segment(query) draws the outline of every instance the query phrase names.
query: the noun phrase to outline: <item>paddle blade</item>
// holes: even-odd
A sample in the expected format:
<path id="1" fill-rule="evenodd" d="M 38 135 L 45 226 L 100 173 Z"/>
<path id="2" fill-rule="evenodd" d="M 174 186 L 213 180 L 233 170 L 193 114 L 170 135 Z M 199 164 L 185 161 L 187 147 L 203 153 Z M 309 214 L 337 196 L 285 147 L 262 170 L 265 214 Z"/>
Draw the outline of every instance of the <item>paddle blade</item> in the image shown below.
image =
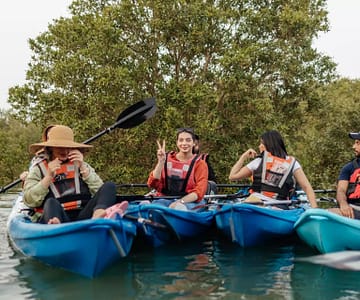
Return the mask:
<path id="1" fill-rule="evenodd" d="M 117 128 L 121 128 L 125 129 L 132 128 L 139 125 L 148 119 L 152 117 L 155 113 L 157 108 L 156 105 L 155 98 L 149 98 L 138 102 L 124 110 L 118 117 L 115 126 Z"/>

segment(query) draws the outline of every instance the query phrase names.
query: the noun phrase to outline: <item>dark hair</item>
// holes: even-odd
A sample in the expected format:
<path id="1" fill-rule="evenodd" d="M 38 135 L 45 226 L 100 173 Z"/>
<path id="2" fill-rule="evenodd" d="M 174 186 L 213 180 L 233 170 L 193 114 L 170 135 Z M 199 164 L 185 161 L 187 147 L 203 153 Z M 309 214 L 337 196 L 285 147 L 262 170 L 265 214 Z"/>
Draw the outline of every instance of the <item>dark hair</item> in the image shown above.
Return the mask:
<path id="1" fill-rule="evenodd" d="M 192 128 L 180 128 L 176 130 L 178 131 L 177 132 L 176 139 L 178 139 L 180 133 L 186 132 L 187 133 L 191 134 L 193 140 L 195 140 L 195 134 Z"/>
<path id="2" fill-rule="evenodd" d="M 42 134 L 42 142 L 46 142 L 48 139 L 48 134 L 51 129 L 57 125 L 50 124 L 52 125 L 48 125 L 44 130 Z"/>
<path id="3" fill-rule="evenodd" d="M 272 155 L 283 158 L 286 158 L 287 154 L 285 144 L 281 135 L 278 131 L 274 130 L 271 130 L 266 132 L 261 135 L 261 139 L 267 151 L 271 153 Z"/>
<path id="4" fill-rule="evenodd" d="M 200 139 L 199 135 L 195 134 L 194 135 L 194 143 L 197 142 L 198 142 L 197 149 L 195 149 L 195 144 L 192 150 L 192 153 L 195 154 L 199 154 L 200 152 Z"/>

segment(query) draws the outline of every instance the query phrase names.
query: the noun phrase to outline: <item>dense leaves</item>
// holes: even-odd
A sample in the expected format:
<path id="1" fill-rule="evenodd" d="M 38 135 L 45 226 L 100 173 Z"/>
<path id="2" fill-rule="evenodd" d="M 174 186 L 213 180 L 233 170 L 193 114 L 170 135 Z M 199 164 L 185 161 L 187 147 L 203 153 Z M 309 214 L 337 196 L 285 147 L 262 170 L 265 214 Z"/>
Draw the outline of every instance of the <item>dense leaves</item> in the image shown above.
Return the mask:
<path id="1" fill-rule="evenodd" d="M 358 120 L 358 113 L 360 109 L 360 81 L 354 81 L 346 79 L 341 79 L 334 83 L 323 87 L 320 93 L 322 98 L 326 100 L 321 108 L 317 111 L 315 115 L 308 118 L 308 124 L 302 139 L 307 143 L 301 147 L 301 155 L 305 163 L 304 166 L 312 176 L 312 181 L 321 183 L 334 186 L 341 167 L 347 162 L 354 158 L 354 154 L 352 147 L 354 140 L 350 139 L 348 135 L 349 132 L 359 132 L 360 128 Z"/>
<path id="2" fill-rule="evenodd" d="M 12 181 L 17 179 L 22 171 L 28 169 L 31 156 L 28 150 L 29 144 L 38 140 L 41 133 L 33 124 L 23 124 L 15 119 L 8 113 L 4 112 L 0 112 L 0 154 L 1 152 L 0 161 L 1 170 L 0 177 L 1 186 L 4 186 Z"/>
<path id="3" fill-rule="evenodd" d="M 78 141 L 84 140 L 111 125 L 121 111 L 138 100 L 151 96 L 156 96 L 159 109 L 153 119 L 131 130 L 119 130 L 93 143 L 96 147 L 89 155 L 88 159 L 104 178 L 122 182 L 144 182 L 155 163 L 156 138 L 166 139 L 168 149 L 175 149 L 175 129 L 179 127 L 193 127 L 201 137 L 203 150 L 211 153 L 212 164 L 221 182 L 226 182 L 228 173 L 239 154 L 249 147 L 256 147 L 260 133 L 269 129 L 278 129 L 285 137 L 292 154 L 300 156 L 304 166 L 313 171 L 314 148 L 307 150 L 305 132 L 310 124 L 321 123 L 314 114 L 328 102 L 320 88 L 333 80 L 335 64 L 329 59 L 312 48 L 312 41 L 319 33 L 328 29 L 324 0 L 315 0 L 163 1 L 114 1 L 76 0 L 71 6 L 72 17 L 56 20 L 47 30 L 29 43 L 33 53 L 25 85 L 11 88 L 9 101 L 19 120 L 29 120 L 39 128 L 51 123 L 61 123 L 73 127 Z"/>

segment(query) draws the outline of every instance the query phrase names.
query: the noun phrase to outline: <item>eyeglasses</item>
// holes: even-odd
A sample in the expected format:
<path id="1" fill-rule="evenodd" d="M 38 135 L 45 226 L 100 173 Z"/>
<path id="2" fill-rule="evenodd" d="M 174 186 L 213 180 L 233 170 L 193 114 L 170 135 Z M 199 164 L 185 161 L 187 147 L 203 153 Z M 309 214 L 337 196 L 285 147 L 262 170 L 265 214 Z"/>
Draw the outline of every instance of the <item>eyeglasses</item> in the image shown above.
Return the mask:
<path id="1" fill-rule="evenodd" d="M 177 134 L 184 132 L 191 133 L 193 135 L 195 135 L 194 130 L 191 128 L 178 128 L 177 130 Z"/>

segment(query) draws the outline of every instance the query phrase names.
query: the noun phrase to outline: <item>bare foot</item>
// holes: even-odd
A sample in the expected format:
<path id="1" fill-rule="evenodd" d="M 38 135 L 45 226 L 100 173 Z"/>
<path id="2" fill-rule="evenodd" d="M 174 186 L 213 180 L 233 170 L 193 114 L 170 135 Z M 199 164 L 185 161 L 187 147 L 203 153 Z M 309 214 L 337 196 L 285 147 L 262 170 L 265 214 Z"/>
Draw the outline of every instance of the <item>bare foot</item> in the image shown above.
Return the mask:
<path id="1" fill-rule="evenodd" d="M 48 224 L 60 224 L 61 223 L 59 219 L 56 217 L 52 218 L 48 221 Z"/>
<path id="2" fill-rule="evenodd" d="M 92 219 L 102 218 L 105 217 L 106 213 L 105 209 L 97 209 L 93 212 Z"/>

